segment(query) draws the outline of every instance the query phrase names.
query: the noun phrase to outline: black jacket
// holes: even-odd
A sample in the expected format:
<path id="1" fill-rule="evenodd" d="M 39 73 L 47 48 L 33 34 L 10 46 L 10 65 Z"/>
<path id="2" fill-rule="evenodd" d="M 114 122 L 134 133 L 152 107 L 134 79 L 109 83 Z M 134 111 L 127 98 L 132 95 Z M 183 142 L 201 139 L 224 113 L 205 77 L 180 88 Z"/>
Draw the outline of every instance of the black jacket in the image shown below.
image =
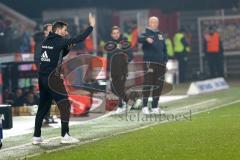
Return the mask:
<path id="1" fill-rule="evenodd" d="M 166 63 L 167 59 L 166 47 L 165 40 L 162 34 L 158 31 L 154 31 L 148 28 L 145 31 L 145 33 L 142 33 L 139 37 L 138 41 L 143 44 L 142 48 L 144 53 L 144 61 L 147 61 L 159 63 Z M 146 40 L 147 38 L 151 38 L 155 41 L 151 44 L 149 44 Z"/>
<path id="2" fill-rule="evenodd" d="M 40 62 L 40 68 L 39 72 L 40 76 L 42 74 L 48 75 L 53 71 L 55 70 L 58 65 L 58 61 L 68 54 L 71 45 L 78 43 L 85 40 L 93 30 L 93 27 L 89 26 L 85 31 L 85 32 L 81 34 L 74 38 L 70 38 L 68 39 L 61 36 L 57 34 L 50 32 L 47 38 L 43 41 L 42 46 Z M 60 52 L 62 52 L 62 57 L 60 57 Z"/>
<path id="3" fill-rule="evenodd" d="M 109 53 L 108 54 L 108 71 L 110 71 L 112 76 L 117 75 L 115 76 L 119 76 L 126 75 L 128 71 L 128 62 L 130 62 L 132 60 L 133 56 L 131 49 L 129 49 L 126 51 L 124 51 L 120 49 L 115 49 L 113 52 Z M 118 46 L 121 42 L 122 41 L 126 41 L 128 40 L 124 37 L 122 36 L 117 40 L 115 40 L 111 38 L 110 41 L 115 42 Z"/>
<path id="4" fill-rule="evenodd" d="M 44 33 L 39 31 L 40 32 L 36 32 L 33 36 L 33 38 L 35 42 L 35 46 L 34 57 L 34 61 L 37 65 L 38 64 L 40 63 L 41 55 L 41 49 L 42 43 L 46 37 L 45 38 Z"/>

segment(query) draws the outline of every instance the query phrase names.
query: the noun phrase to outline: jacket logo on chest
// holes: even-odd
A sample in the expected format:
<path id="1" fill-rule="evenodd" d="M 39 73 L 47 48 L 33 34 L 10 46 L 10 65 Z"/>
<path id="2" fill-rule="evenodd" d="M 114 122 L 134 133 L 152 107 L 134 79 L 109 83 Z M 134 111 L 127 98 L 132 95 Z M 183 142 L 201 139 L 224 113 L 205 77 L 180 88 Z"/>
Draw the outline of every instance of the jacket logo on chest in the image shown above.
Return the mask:
<path id="1" fill-rule="evenodd" d="M 162 34 L 158 34 L 159 41 L 160 40 L 164 40 L 164 38 Z"/>
<path id="2" fill-rule="evenodd" d="M 44 51 L 41 56 L 41 61 L 46 62 L 50 62 L 50 58 L 48 56 L 46 51 Z"/>

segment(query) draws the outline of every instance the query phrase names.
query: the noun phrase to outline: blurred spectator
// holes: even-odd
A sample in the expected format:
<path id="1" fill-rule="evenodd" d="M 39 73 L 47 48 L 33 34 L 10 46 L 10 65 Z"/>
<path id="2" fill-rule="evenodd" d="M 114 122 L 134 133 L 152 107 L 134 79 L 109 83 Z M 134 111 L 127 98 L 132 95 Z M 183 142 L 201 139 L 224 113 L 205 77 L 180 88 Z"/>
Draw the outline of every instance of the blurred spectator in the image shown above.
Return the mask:
<path id="1" fill-rule="evenodd" d="M 132 29 L 131 36 L 132 34 L 131 39 L 131 48 L 136 49 L 137 49 L 138 41 L 138 33 L 139 31 L 137 27 L 136 26 Z"/>
<path id="2" fill-rule="evenodd" d="M 11 92 L 7 89 L 6 88 L 3 92 L 3 103 L 7 104 L 11 104 L 12 106 L 13 102 L 13 93 Z"/>
<path id="3" fill-rule="evenodd" d="M 38 96 L 37 88 L 34 86 L 30 86 L 29 89 L 29 93 L 32 93 L 36 96 Z"/>
<path id="4" fill-rule="evenodd" d="M 22 38 L 21 42 L 20 51 L 22 53 L 29 53 L 31 49 L 30 44 L 30 33 L 26 31 L 23 33 L 21 40 Z"/>
<path id="5" fill-rule="evenodd" d="M 190 48 L 188 43 L 187 42 L 185 35 L 185 29 L 181 28 L 176 34 L 175 32 L 173 43 L 174 41 L 174 48 L 175 56 L 178 61 L 179 65 L 179 81 L 181 82 L 185 82 L 186 80 L 186 70 L 188 58 L 187 57 L 187 52 L 188 54 L 190 52 Z"/>
<path id="6" fill-rule="evenodd" d="M 39 97 L 36 88 L 33 86 L 32 86 L 28 88 L 17 88 L 14 93 L 9 92 L 9 90 L 7 89 L 4 90 L 3 95 L 3 101 L 4 103 L 13 105 L 15 108 L 15 106 L 18 107 L 26 105 L 37 105 L 39 100 Z"/>
<path id="7" fill-rule="evenodd" d="M 43 31 L 39 31 L 35 32 L 35 35 L 34 33 L 33 38 L 35 42 L 34 58 L 34 61 L 37 66 L 37 68 L 38 68 L 40 61 L 41 53 L 42 55 L 41 50 L 43 48 L 41 48 L 43 40 L 48 36 L 49 32 L 53 31 L 52 30 L 52 24 L 48 23 L 49 24 L 45 24 L 43 27 Z"/>
<path id="8" fill-rule="evenodd" d="M 27 93 L 27 94 L 24 100 L 24 104 L 28 106 L 37 105 L 38 105 L 38 99 L 36 95 L 35 95 L 31 92 Z"/>
<path id="9" fill-rule="evenodd" d="M 129 19 L 125 21 L 124 20 L 123 27 L 124 25 L 123 29 L 124 28 L 123 36 L 126 37 L 129 42 L 130 42 L 132 50 L 136 51 L 137 49 L 138 51 L 138 39 L 139 29 L 137 27 L 137 22 L 138 21 Z"/>
<path id="10" fill-rule="evenodd" d="M 92 53 L 94 51 L 94 47 L 92 35 L 88 36 L 84 42 L 85 48 L 86 48 L 88 52 Z"/>
<path id="11" fill-rule="evenodd" d="M 15 107 L 16 105 L 16 107 L 21 106 L 23 106 L 24 101 L 23 92 L 22 94 L 22 89 L 20 88 L 18 88 L 15 93 L 14 98 L 13 106 Z"/>
<path id="12" fill-rule="evenodd" d="M 97 56 L 103 57 L 104 55 L 104 51 L 105 53 L 104 47 L 105 43 L 104 40 L 100 39 L 99 41 L 98 48 Z"/>
<path id="13" fill-rule="evenodd" d="M 190 26 L 186 26 L 186 31 L 185 29 L 186 33 L 185 31 L 185 36 L 187 43 L 189 47 L 189 52 L 191 52 L 192 40 L 192 35 Z"/>
<path id="14" fill-rule="evenodd" d="M 24 87 L 23 89 L 22 87 L 22 92 L 24 97 L 28 94 L 29 90 L 29 88 L 28 87 Z"/>
<path id="15" fill-rule="evenodd" d="M 172 41 L 168 34 L 165 34 L 165 41 L 167 53 L 168 59 L 173 59 L 174 57 L 174 50 L 173 46 Z"/>
<path id="16" fill-rule="evenodd" d="M 220 35 L 217 31 L 216 32 L 213 26 L 209 27 L 209 33 L 206 33 L 204 36 L 204 50 L 208 63 L 211 78 L 220 77 L 224 76 L 223 61 L 224 58 L 223 53 L 224 52 L 223 47 L 221 40 Z"/>
<path id="17" fill-rule="evenodd" d="M 23 51 L 26 52 L 30 52 L 30 32 L 19 23 L 13 20 L 8 18 L 6 15 L 2 15 L 2 13 L 0 13 L 0 53 L 11 53 Z"/>

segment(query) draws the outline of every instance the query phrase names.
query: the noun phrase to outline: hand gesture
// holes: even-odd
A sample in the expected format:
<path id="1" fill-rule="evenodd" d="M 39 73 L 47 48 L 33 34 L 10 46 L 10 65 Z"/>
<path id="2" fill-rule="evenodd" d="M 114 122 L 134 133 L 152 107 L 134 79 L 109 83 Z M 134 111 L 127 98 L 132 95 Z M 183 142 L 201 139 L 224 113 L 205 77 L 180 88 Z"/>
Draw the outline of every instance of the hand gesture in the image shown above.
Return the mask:
<path id="1" fill-rule="evenodd" d="M 92 15 L 92 13 L 89 13 L 89 22 L 90 26 L 95 27 L 96 21 L 95 16 Z"/>
<path id="2" fill-rule="evenodd" d="M 155 41 L 151 38 L 147 38 L 146 41 L 150 44 L 151 44 Z"/>

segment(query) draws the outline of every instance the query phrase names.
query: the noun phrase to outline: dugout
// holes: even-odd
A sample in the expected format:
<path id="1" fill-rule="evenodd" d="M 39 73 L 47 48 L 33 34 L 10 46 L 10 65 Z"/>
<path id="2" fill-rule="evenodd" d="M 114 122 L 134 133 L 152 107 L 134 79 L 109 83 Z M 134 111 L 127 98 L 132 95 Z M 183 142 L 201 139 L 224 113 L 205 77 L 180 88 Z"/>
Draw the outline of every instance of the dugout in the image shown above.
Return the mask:
<path id="1" fill-rule="evenodd" d="M 2 88 L 3 90 L 7 90 L 11 92 L 15 92 L 13 91 L 18 88 L 23 88 L 33 86 L 37 86 L 37 78 L 38 76 L 36 67 L 33 60 L 33 54 L 14 54 L 10 55 L 6 55 L 1 57 L 1 62 L 0 60 L 1 65 L 2 81 Z"/>
<path id="2" fill-rule="evenodd" d="M 106 59 L 101 57 L 93 56 L 88 56 L 84 62 L 83 58 L 78 56 L 76 52 L 71 52 L 67 58 L 65 58 L 62 66 L 64 75 L 64 81 L 69 95 L 69 99 L 73 102 L 72 108 L 72 115 L 77 116 L 87 113 L 91 110 L 91 111 L 96 112 L 105 112 L 105 107 L 104 94 L 106 86 Z M 0 83 L 1 87 L 1 94 L 5 89 L 13 93 L 17 88 L 21 88 L 33 86 L 38 88 L 38 75 L 36 67 L 33 61 L 33 54 L 10 54 L 6 55 L 2 55 L 0 62 L 1 65 L 0 70 L 1 79 Z M 85 64 L 89 64 L 89 68 L 87 76 L 86 76 L 88 80 L 86 82 L 81 81 L 84 72 L 85 72 L 84 68 L 79 67 L 79 61 L 83 61 Z M 69 70 L 72 73 L 68 73 Z"/>

